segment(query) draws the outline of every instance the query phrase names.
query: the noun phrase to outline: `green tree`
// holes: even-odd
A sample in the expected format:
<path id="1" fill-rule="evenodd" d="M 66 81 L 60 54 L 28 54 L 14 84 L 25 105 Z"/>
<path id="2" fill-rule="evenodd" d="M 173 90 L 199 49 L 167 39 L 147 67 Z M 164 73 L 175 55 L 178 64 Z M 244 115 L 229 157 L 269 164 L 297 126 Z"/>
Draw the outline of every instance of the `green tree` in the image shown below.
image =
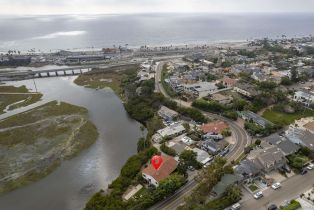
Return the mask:
<path id="1" fill-rule="evenodd" d="M 259 139 L 258 138 L 255 142 L 255 145 L 260 145 L 261 144 L 261 140 Z"/>
<path id="2" fill-rule="evenodd" d="M 291 81 L 296 82 L 300 81 L 299 80 L 298 72 L 296 68 L 295 67 L 290 70 L 291 77 Z"/>
<path id="3" fill-rule="evenodd" d="M 289 77 L 285 76 L 286 77 L 282 77 L 281 80 L 281 84 L 287 86 L 289 86 L 293 84 L 293 82 L 291 81 Z"/>
<path id="4" fill-rule="evenodd" d="M 181 162 L 186 166 L 192 166 L 197 169 L 199 169 L 203 166 L 200 165 L 202 164 L 197 161 L 197 153 L 191 150 L 185 150 L 180 154 L 179 158 L 179 162 Z"/>
<path id="5" fill-rule="evenodd" d="M 175 150 L 165 145 L 167 144 L 163 143 L 162 144 L 160 147 L 161 151 L 165 153 L 166 154 L 170 155 L 171 156 L 176 156 L 176 154 L 177 154 Z"/>

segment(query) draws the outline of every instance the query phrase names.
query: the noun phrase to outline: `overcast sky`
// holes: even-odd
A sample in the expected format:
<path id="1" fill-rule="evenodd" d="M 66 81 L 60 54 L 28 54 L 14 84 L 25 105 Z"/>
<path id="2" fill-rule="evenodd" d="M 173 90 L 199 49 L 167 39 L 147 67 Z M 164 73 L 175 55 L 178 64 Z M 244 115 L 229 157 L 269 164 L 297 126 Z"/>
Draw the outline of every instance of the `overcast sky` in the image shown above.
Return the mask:
<path id="1" fill-rule="evenodd" d="M 6 15 L 15 14 L 91 14 L 122 13 L 140 13 L 163 12 L 225 12 L 229 13 L 242 12 L 314 12 L 314 0 L 0 0 L 0 14 Z"/>

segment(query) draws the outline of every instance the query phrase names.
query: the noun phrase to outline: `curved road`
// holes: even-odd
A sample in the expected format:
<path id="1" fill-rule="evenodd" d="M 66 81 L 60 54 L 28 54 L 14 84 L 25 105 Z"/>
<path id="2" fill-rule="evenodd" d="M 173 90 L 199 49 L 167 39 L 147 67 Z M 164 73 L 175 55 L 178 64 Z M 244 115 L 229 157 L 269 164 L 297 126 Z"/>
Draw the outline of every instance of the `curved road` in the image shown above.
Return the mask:
<path id="1" fill-rule="evenodd" d="M 238 124 L 236 122 L 219 115 L 201 111 L 205 115 L 208 117 L 217 119 L 222 120 L 228 123 L 232 131 L 232 134 L 236 142 L 231 146 L 230 151 L 226 156 L 229 162 L 237 159 L 241 155 L 244 150 L 245 146 L 250 145 L 250 138 L 246 131 Z M 179 189 L 176 193 L 160 202 L 149 209 L 156 210 L 160 209 L 167 210 L 172 210 L 177 208 L 180 204 L 184 203 L 184 198 L 191 194 L 192 190 L 197 186 L 198 182 L 193 179 L 193 176 L 184 186 Z M 161 81 L 161 73 L 163 66 L 166 62 L 159 62 L 156 67 L 155 82 L 156 86 L 155 89 L 156 92 L 160 92 L 166 97 L 171 98 L 166 92 L 163 87 L 159 81 Z M 191 107 L 191 104 L 180 100 L 174 100 L 181 105 L 187 107 Z"/>

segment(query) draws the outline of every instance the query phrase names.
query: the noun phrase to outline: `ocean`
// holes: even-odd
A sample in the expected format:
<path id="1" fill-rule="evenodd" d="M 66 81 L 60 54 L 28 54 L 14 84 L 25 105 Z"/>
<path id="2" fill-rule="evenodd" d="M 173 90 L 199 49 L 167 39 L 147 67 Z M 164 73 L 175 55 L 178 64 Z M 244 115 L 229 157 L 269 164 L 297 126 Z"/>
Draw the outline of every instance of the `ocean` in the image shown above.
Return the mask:
<path id="1" fill-rule="evenodd" d="M 5 52 L 10 49 L 25 51 L 32 49 L 46 51 L 62 49 L 89 48 L 97 48 L 127 45 L 131 47 L 136 47 L 144 45 L 166 45 L 207 43 L 221 41 L 240 41 L 266 37 L 273 38 L 279 38 L 283 35 L 290 37 L 295 37 L 306 36 L 314 34 L 314 14 L 305 13 L 257 14 L 202 14 L 148 14 L 126 15 L 68 15 L 46 16 L 0 16 L 0 51 Z"/>

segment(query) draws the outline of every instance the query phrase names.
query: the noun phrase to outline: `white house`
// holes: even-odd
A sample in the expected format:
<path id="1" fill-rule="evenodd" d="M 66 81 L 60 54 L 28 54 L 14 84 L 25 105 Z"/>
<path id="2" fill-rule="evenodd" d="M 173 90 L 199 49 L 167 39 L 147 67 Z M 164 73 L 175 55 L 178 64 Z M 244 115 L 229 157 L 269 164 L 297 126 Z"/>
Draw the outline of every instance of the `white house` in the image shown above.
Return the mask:
<path id="1" fill-rule="evenodd" d="M 160 181 L 161 181 L 169 176 L 177 167 L 178 162 L 172 157 L 170 156 L 162 156 L 163 161 L 160 167 L 156 170 L 151 164 L 147 167 L 142 170 L 142 175 L 145 180 L 151 185 L 158 187 Z"/>
<path id="2" fill-rule="evenodd" d="M 314 93 L 310 91 L 296 91 L 294 95 L 293 100 L 304 104 L 304 105 L 308 106 L 312 103 L 314 103 Z"/>

